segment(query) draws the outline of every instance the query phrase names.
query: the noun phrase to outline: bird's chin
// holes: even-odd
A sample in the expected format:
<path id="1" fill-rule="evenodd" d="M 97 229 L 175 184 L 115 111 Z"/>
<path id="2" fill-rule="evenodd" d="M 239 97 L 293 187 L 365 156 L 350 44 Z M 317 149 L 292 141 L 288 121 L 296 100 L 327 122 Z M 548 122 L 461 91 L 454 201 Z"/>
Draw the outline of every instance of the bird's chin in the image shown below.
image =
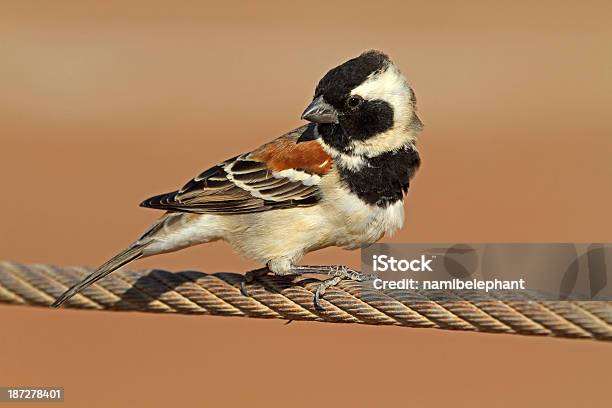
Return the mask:
<path id="1" fill-rule="evenodd" d="M 318 131 L 322 136 L 327 135 L 331 135 L 335 133 L 338 127 L 338 125 L 334 123 L 320 123 L 318 124 L 317 125 L 317 129 Z"/>
<path id="2" fill-rule="evenodd" d="M 324 141 L 328 141 L 332 142 L 339 139 L 343 139 L 343 133 L 344 133 L 338 124 L 330 123 L 322 123 L 317 125 L 317 130 L 320 136 Z"/>
<path id="3" fill-rule="evenodd" d="M 347 133 L 343 129 L 341 124 L 335 124 L 332 123 L 328 124 L 317 124 L 317 130 L 323 141 L 326 145 L 330 147 L 339 152 L 346 153 L 350 151 L 350 138 Z"/>

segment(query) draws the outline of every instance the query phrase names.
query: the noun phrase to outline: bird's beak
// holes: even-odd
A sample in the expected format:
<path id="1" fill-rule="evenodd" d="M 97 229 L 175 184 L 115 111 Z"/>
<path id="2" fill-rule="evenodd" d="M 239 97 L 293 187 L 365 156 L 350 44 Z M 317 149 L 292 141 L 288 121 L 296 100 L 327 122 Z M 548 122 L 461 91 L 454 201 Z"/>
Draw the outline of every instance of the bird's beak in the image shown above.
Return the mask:
<path id="1" fill-rule="evenodd" d="M 334 107 L 324 100 L 323 96 L 319 96 L 313 100 L 307 108 L 303 111 L 301 118 L 309 121 L 315 123 L 338 123 L 338 112 Z"/>

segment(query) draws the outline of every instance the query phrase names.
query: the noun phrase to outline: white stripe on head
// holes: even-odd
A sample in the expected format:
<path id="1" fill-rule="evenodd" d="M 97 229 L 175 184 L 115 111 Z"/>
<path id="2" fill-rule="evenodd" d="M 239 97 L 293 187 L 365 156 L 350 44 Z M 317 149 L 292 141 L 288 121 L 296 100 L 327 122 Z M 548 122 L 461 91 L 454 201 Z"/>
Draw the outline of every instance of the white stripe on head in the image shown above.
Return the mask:
<path id="1" fill-rule="evenodd" d="M 359 86 L 352 90 L 351 94 L 360 96 L 366 100 L 383 100 L 392 106 L 394 114 L 394 122 L 392 128 L 380 134 L 365 140 L 354 140 L 350 143 L 354 154 L 374 157 L 387 152 L 402 149 L 405 145 L 415 145 L 417 132 L 421 129 L 414 129 L 412 123 L 415 107 L 413 92 L 405 78 L 394 64 L 390 63 L 383 71 L 375 72 Z"/>
<path id="2" fill-rule="evenodd" d="M 405 78 L 394 64 L 390 63 L 383 71 L 376 72 L 372 74 L 360 85 L 351 91 L 351 95 L 358 95 L 367 100 L 382 100 L 390 104 L 394 110 L 394 123 L 399 124 L 408 124 L 412 117 L 413 108 L 412 92 Z"/>

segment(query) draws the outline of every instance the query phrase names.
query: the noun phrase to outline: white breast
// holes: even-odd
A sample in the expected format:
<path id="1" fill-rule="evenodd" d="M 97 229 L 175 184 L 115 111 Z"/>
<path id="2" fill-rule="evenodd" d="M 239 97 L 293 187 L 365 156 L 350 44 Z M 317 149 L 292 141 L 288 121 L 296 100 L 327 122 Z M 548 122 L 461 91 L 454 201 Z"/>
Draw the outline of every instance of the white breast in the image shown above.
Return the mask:
<path id="1" fill-rule="evenodd" d="M 329 222 L 337 232 L 335 245 L 341 246 L 350 249 L 373 243 L 379 239 L 385 234 L 392 234 L 403 226 L 404 218 L 403 199 L 386 207 L 367 204 L 344 187 L 337 187 L 342 184 L 334 180 L 333 176 L 324 178 L 326 182 L 321 185 L 323 196 L 321 204 L 324 208 Z"/>

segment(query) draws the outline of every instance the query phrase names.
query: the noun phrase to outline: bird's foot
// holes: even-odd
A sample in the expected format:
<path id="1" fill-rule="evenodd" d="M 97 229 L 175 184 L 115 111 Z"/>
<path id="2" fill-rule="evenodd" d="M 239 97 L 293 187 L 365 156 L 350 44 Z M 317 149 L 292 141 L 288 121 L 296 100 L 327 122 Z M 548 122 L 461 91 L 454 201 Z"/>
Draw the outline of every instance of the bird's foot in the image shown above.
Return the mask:
<path id="1" fill-rule="evenodd" d="M 332 277 L 325 280 L 320 283 L 316 289 L 313 302 L 316 309 L 319 310 L 324 310 L 320 303 L 320 300 L 322 296 L 328 288 L 336 285 L 344 279 L 347 279 L 361 282 L 371 280 L 376 277 L 373 275 L 365 274 L 351 269 L 345 266 L 295 266 L 291 268 L 293 273 L 300 274 L 309 273 L 330 275 Z"/>
<path id="2" fill-rule="evenodd" d="M 246 285 L 253 282 L 258 278 L 266 275 L 269 273 L 269 269 L 266 267 L 246 272 L 243 278 L 240 283 L 240 290 L 243 295 L 249 297 L 247 290 Z"/>
<path id="3" fill-rule="evenodd" d="M 342 279 L 341 277 L 337 276 L 336 277 L 330 278 L 323 281 L 317 286 L 315 293 L 313 302 L 315 309 L 320 310 L 318 311 L 323 311 L 324 309 L 320 303 L 320 298 L 325 292 L 327 288 L 337 285 Z"/>

